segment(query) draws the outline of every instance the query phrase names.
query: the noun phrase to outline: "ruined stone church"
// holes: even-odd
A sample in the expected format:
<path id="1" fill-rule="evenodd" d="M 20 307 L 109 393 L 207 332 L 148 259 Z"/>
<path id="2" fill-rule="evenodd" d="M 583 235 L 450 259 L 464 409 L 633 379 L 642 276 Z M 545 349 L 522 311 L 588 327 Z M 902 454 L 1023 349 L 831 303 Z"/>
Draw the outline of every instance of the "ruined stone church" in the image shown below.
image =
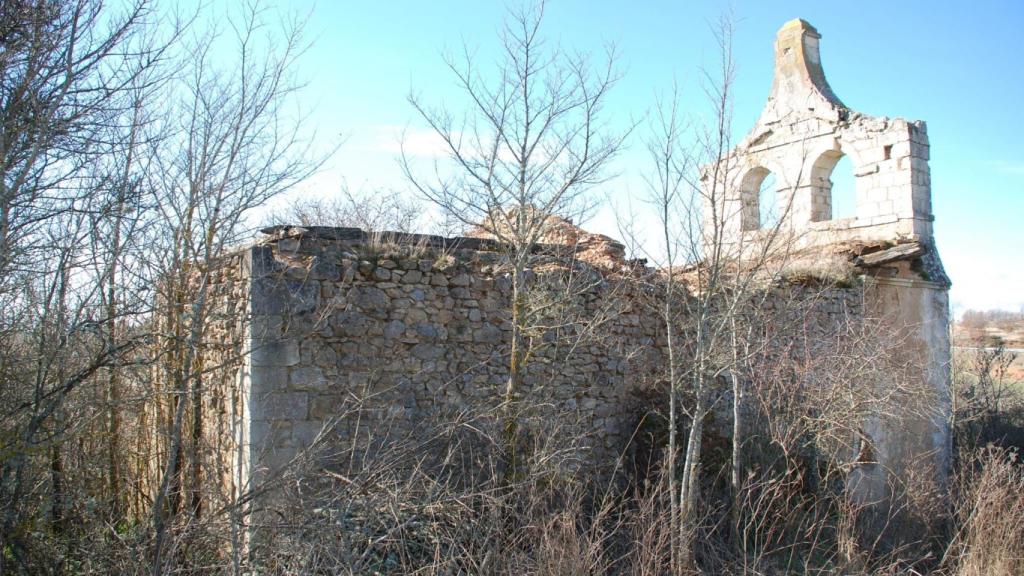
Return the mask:
<path id="1" fill-rule="evenodd" d="M 502 246 L 492 239 L 365 232 L 359 229 L 278 226 L 220 263 L 212 293 L 218 314 L 212 328 L 230 336 L 222 376 L 226 392 L 217 425 L 223 484 L 237 494 L 268 477 L 313 444 L 351 445 L 368 422 L 377 427 L 377 437 L 411 435 L 426 421 L 469 411 L 484 413 L 498 405 L 508 368 L 508 283 Z M 885 346 L 904 364 L 908 381 L 929 410 L 912 409 L 902 401 L 862 421 L 858 447 L 849 454 L 852 489 L 872 498 L 909 463 L 926 462 L 940 482 L 946 476 L 950 459 L 948 281 L 933 243 L 928 138 L 924 122 L 866 115 L 848 108 L 828 87 L 819 56 L 820 34 L 804 20 L 793 20 L 782 27 L 775 42 L 775 80 L 760 118 L 743 141 L 719 161 L 724 168 L 706 167 L 704 185 L 721 187 L 712 210 L 721 215 L 722 241 L 741 255 L 760 246 L 766 236 L 780 230 L 789 236 L 794 254 L 839 260 L 854 269 L 853 282 L 818 283 L 799 337 L 819 338 L 821 355 L 843 337 L 829 328 L 853 318 L 872 318 L 887 329 Z M 643 420 L 643 391 L 657 390 L 665 350 L 661 318 L 642 299 L 657 272 L 625 257 L 622 245 L 604 236 L 590 234 L 563 221 L 553 221 L 554 231 L 537 250 L 536 279 L 564 291 L 567 282 L 578 282 L 570 302 L 549 325 L 562 328 L 537 329 L 523 401 L 536 407 L 536 420 L 572 437 L 581 451 L 580 466 L 622 470 Z M 844 155 L 852 163 L 856 185 L 856 215 L 833 219 L 832 170 Z M 764 229 L 762 184 L 772 174 L 776 183 L 776 206 L 784 207 L 777 228 Z M 774 286 L 767 308 L 807 287 L 796 281 Z M 361 421 L 347 417 L 356 397 Z M 776 342 L 798 334 L 774 334 Z M 863 386 L 886 386 L 873 380 Z"/>

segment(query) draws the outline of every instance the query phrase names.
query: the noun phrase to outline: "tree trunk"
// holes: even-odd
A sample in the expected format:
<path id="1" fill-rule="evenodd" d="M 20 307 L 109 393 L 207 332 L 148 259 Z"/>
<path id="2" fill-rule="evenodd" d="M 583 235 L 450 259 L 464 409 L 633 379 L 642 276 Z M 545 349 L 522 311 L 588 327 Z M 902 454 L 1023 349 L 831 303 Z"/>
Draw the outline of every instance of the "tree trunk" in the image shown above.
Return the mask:
<path id="1" fill-rule="evenodd" d="M 675 366 L 675 353 L 673 337 L 671 307 L 671 271 L 669 293 L 665 306 L 665 324 L 667 335 L 667 348 L 669 371 L 669 391 L 668 458 L 667 470 L 669 487 L 670 513 L 670 565 L 676 570 L 679 566 L 679 538 L 680 534 L 679 515 L 679 503 L 676 498 L 677 489 L 676 474 L 677 445 L 678 441 L 677 402 L 677 384 Z"/>
<path id="2" fill-rule="evenodd" d="M 522 383 L 522 373 L 525 368 L 525 351 L 522 339 L 522 326 L 525 303 L 523 293 L 523 273 L 517 269 L 514 273 L 511 316 L 512 332 L 510 347 L 509 373 L 503 400 L 504 404 L 504 431 L 507 457 L 505 473 L 505 480 L 507 484 L 513 482 L 517 476 L 519 464 L 518 457 L 518 428 L 517 399 Z"/>
<path id="3" fill-rule="evenodd" d="M 679 508 L 680 551 L 680 568 L 691 571 L 694 567 L 693 547 L 696 527 L 697 503 L 699 496 L 699 485 L 702 453 L 703 425 L 706 412 L 708 382 L 704 381 L 702 374 L 696 376 L 697 401 L 693 414 L 683 467 L 683 472 L 680 484 Z"/>
<path id="4" fill-rule="evenodd" d="M 62 534 L 64 531 L 64 475 L 62 458 L 59 444 L 55 444 L 51 447 L 50 454 L 51 494 L 52 503 L 51 506 L 51 527 L 55 534 Z"/>
<path id="5" fill-rule="evenodd" d="M 738 535 L 742 511 L 741 506 L 741 477 L 743 457 L 742 447 L 744 430 L 743 425 L 743 408 L 745 397 L 745 392 L 737 372 L 733 370 L 730 374 L 733 397 L 733 421 L 730 481 L 732 498 L 733 539 Z"/>
<path id="6" fill-rule="evenodd" d="M 194 517 L 199 518 L 202 512 L 202 497 L 203 489 L 202 461 L 203 423 L 204 413 L 202 405 L 202 386 L 203 380 L 201 376 L 201 360 L 197 364 L 197 375 L 193 381 L 191 393 L 191 406 L 192 416 L 191 437 L 189 458 L 190 466 L 188 482 L 189 486 L 189 511 Z"/>

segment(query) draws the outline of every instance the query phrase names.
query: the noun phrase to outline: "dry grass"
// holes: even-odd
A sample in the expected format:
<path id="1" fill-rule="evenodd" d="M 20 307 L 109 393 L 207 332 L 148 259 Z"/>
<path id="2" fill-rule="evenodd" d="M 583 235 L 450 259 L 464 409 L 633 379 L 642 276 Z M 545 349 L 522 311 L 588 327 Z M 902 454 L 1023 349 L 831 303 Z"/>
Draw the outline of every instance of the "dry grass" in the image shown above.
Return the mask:
<path id="1" fill-rule="evenodd" d="M 220 514 L 178 526 L 164 573 L 197 574 L 369 574 L 622 575 L 655 576 L 671 574 L 669 498 L 662 475 L 655 473 L 650 484 L 617 490 L 577 472 L 580 447 L 572 436 L 546 422 L 529 422 L 536 432 L 530 459 L 514 483 L 506 485 L 483 414 L 451 413 L 444 422 L 344 447 L 325 445 L 305 453 L 269 486 L 261 509 L 246 520 L 253 536 L 246 548 L 231 551 L 229 517 Z M 891 574 L 1008 575 L 1024 573 L 1024 470 L 1015 452 L 987 447 L 966 458 L 953 486 L 952 528 L 942 560 L 928 559 L 923 534 L 893 548 L 864 539 L 865 512 L 839 492 L 808 493 L 792 482 L 769 479 L 747 489 L 739 541 L 730 532 L 729 514 L 711 488 L 704 494 L 703 517 L 697 524 L 697 563 L 705 573 L 753 574 Z M 124 533 L 91 534 L 89 545 L 64 549 L 64 573 L 148 573 L 146 526 Z M 367 436 L 389 427 L 376 425 L 365 428 Z M 879 520 L 895 523 L 895 516 Z"/>
<path id="2" fill-rule="evenodd" d="M 659 483 L 642 492 L 625 489 L 581 466 L 580 458 L 587 450 L 582 438 L 560 424 L 571 420 L 568 414 L 558 418 L 523 417 L 522 467 L 511 482 L 503 472 L 500 435 L 495 436 L 497 413 L 461 411 L 449 413 L 401 433 L 387 422 L 373 421 L 371 403 L 351 405 L 345 415 L 350 422 L 364 409 L 363 425 L 350 444 L 324 444 L 304 453 L 272 484 L 248 522 L 253 534 L 239 568 L 261 574 L 503 574 L 572 575 L 619 574 L 656 575 L 667 574 L 669 532 L 665 489 Z M 208 562 L 212 573 L 232 573 L 227 560 Z"/>
<path id="3" fill-rule="evenodd" d="M 839 286 L 854 286 L 857 278 L 857 272 L 856 268 L 846 255 L 831 254 L 829 255 L 808 255 L 795 257 L 787 261 L 783 269 L 779 271 L 779 276 L 786 281 L 797 283 L 817 282 Z"/>
<path id="4" fill-rule="evenodd" d="M 947 573 L 965 576 L 1008 576 L 1024 574 L 1024 470 L 1017 452 L 995 447 L 985 447 L 968 456 L 955 481 L 954 516 L 956 523 L 956 530 L 948 547 L 944 563 Z"/>

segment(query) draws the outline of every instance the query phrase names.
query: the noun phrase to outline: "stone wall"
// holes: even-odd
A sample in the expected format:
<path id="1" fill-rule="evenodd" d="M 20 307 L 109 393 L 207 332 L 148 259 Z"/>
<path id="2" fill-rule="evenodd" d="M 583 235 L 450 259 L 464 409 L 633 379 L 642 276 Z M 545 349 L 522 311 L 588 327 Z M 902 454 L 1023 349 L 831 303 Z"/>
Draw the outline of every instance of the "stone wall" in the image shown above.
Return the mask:
<path id="1" fill-rule="evenodd" d="M 393 438 L 414 434 L 420 427 L 469 416 L 484 433 L 499 438 L 502 395 L 508 376 L 510 282 L 501 251 L 471 238 L 438 239 L 444 246 L 425 246 L 421 236 L 383 243 L 360 231 L 284 228 L 248 249 L 251 356 L 245 367 L 250 423 L 249 457 L 254 477 L 285 465 L 318 439 L 343 446 L 353 441 L 356 426 Z M 597 266 L 573 257 L 574 247 L 547 247 L 537 253 L 531 273 L 533 306 L 546 311 L 535 317 L 528 335 L 532 347 L 521 402 L 523 420 L 539 423 L 573 450 L 577 464 L 607 471 L 617 469 L 633 456 L 631 443 L 643 418 L 664 408 L 665 354 L 660 304 L 654 293 L 663 277 L 658 271 L 635 266 Z M 836 339 L 864 316 L 862 285 L 836 286 L 818 283 L 809 288 L 795 283 L 773 287 L 764 298 L 755 298 L 759 321 L 773 325 L 770 338 L 781 350 L 794 339 L 809 340 L 823 357 L 834 351 Z M 677 329 L 683 356 L 692 331 L 683 317 Z M 358 418 L 350 410 L 358 398 Z"/>
<path id="2" fill-rule="evenodd" d="M 206 495 L 204 506 L 213 509 L 234 504 L 250 488 L 247 449 L 249 445 L 249 404 L 247 376 L 250 370 L 250 321 L 249 306 L 250 276 L 245 250 L 227 255 L 210 266 L 203 305 L 207 307 L 203 331 L 196 352 L 195 367 L 201 381 L 197 382 L 202 413 L 200 421 L 195 418 L 192 405 L 187 412 L 186 433 L 201 439 L 200 457 L 203 464 L 202 479 Z"/>
<path id="3" fill-rule="evenodd" d="M 429 247 L 414 239 L 382 243 L 359 231 L 324 232 L 285 229 L 249 250 L 251 262 L 252 355 L 250 381 L 252 460 L 269 469 L 281 467 L 324 432 L 329 442 L 351 442 L 356 422 L 346 416 L 354 398 L 359 397 L 361 425 L 397 438 L 424 425 L 469 415 L 484 432 L 496 438 L 502 395 L 508 378 L 510 277 L 505 271 L 504 254 L 473 238 L 441 239 L 443 246 Z M 627 410 L 632 390 L 651 385 L 660 356 L 658 345 L 659 324 L 646 307 L 638 277 L 598 268 L 583 261 L 551 252 L 540 252 L 531 271 L 531 308 L 544 310 L 533 318 L 526 337 L 531 349 L 520 405 L 525 419 L 558 424 L 563 438 L 578 447 L 580 462 L 613 468 L 636 424 L 637 413 Z"/>
<path id="4" fill-rule="evenodd" d="M 482 239 L 412 236 L 382 238 L 354 229 L 309 229 L 284 227 L 224 260 L 214 276 L 211 342 L 219 342 L 222 365 L 209 376 L 217 388 L 208 411 L 219 439 L 210 443 L 221 485 L 236 495 L 263 482 L 317 444 L 317 465 L 330 469 L 350 462 L 354 446 L 369 451 L 375 441 L 414 439 L 437 426 L 458 422 L 500 451 L 503 391 L 508 375 L 510 281 L 501 247 Z M 892 410 L 861 400 L 838 432 L 849 440 L 829 447 L 831 457 L 849 461 L 860 494 L 875 499 L 908 464 L 932 458 L 941 477 L 948 463 L 948 341 L 943 348 L 945 313 L 942 286 L 922 281 L 909 260 L 860 269 L 861 279 L 838 285 L 807 277 L 762 287 L 750 309 L 765 349 L 796 362 L 805 372 L 799 393 L 813 395 L 808 386 L 819 380 L 865 397 L 881 398 L 888 387 L 905 387 L 914 397 L 894 395 Z M 565 455 L 573 467 L 592 469 L 597 478 L 615 472 L 633 473 L 638 450 L 651 449 L 637 438 L 665 406 L 665 342 L 657 294 L 663 273 L 621 260 L 581 261 L 578 246 L 545 246 L 536 252 L 531 270 L 533 306 L 546 311 L 536 316 L 528 333 L 532 348 L 519 414 L 525 436 Z M 833 358 L 862 353 L 873 375 L 837 373 Z M 716 406 L 719 438 L 729 436 L 729 398 L 722 396 Z M 684 355 L 694 332 L 684 316 L 677 327 L 677 344 Z M 857 462 L 860 440 L 870 442 L 876 461 Z"/>

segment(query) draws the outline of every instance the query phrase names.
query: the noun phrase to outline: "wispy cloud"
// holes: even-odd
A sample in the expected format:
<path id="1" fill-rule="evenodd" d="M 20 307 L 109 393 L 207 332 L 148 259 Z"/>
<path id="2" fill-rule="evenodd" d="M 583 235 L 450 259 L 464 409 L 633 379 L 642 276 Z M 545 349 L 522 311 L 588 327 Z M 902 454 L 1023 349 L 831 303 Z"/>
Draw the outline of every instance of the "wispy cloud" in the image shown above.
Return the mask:
<path id="1" fill-rule="evenodd" d="M 451 151 L 447 143 L 434 131 L 430 129 L 390 125 L 381 125 L 374 127 L 364 142 L 355 144 L 354 149 L 361 151 L 396 156 L 402 153 L 403 147 L 406 155 L 413 158 L 439 158 L 448 157 Z M 452 136 L 457 146 L 462 146 L 462 153 L 471 153 L 477 144 L 468 135 L 464 141 L 460 141 L 463 135 L 461 131 L 453 131 Z M 508 148 L 503 146 L 498 151 L 499 161 L 514 162 L 514 155 Z M 530 160 L 539 163 L 547 160 L 546 149 L 540 148 L 533 152 Z"/>
<path id="2" fill-rule="evenodd" d="M 448 147 L 444 140 L 432 130 L 392 125 L 382 125 L 374 128 L 367 139 L 362 143 L 355 146 L 359 150 L 368 152 L 383 153 L 396 156 L 402 152 L 403 148 L 406 154 L 413 157 L 428 157 L 432 158 L 447 155 Z"/>

